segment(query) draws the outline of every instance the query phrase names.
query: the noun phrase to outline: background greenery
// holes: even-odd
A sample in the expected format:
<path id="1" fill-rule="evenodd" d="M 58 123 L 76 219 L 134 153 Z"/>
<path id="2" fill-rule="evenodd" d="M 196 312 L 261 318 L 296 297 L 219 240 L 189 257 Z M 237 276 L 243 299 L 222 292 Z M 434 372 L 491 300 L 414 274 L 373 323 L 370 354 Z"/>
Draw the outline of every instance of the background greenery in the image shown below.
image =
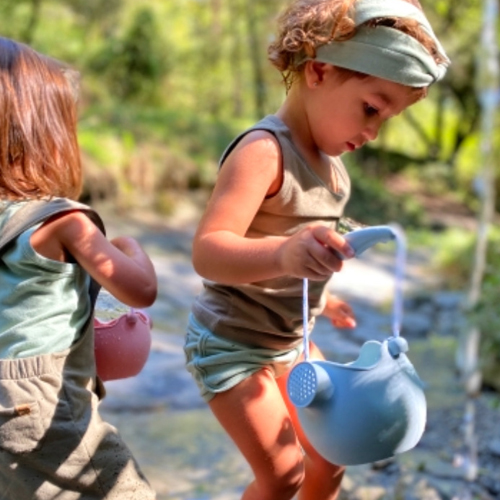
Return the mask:
<path id="1" fill-rule="evenodd" d="M 66 61 L 82 72 L 80 139 L 86 172 L 86 186 L 83 198 L 88 201 L 111 197 L 118 206 L 147 205 L 160 212 L 173 211 L 178 196 L 188 196 L 193 190 L 210 188 L 215 179 L 218 158 L 233 135 L 264 115 L 275 111 L 285 95 L 280 75 L 267 63 L 266 50 L 282 0 L 105 0 L 2 0 L 0 7 L 0 33 L 32 45 L 35 49 Z M 447 286 L 463 290 L 469 280 L 474 234 L 459 226 L 451 229 L 428 214 L 426 200 L 437 199 L 466 214 L 476 214 L 479 200 L 474 183 L 480 168 L 480 114 L 477 61 L 481 50 L 482 1 L 478 0 L 421 0 L 425 10 L 453 63 L 444 81 L 430 89 L 429 97 L 387 124 L 375 142 L 346 160 L 353 179 L 354 193 L 346 214 L 364 223 L 377 224 L 396 219 L 422 240 L 422 231 L 432 232 L 432 241 L 439 246 L 438 263 L 448 279 Z M 500 354 L 500 323 L 496 301 L 500 279 L 499 234 L 497 229 L 492 234 L 483 297 L 475 318 L 482 322 L 484 356 L 494 360 Z M 498 158 L 500 127 L 496 127 L 494 144 Z M 496 207 L 500 209 L 500 197 L 496 197 Z"/>

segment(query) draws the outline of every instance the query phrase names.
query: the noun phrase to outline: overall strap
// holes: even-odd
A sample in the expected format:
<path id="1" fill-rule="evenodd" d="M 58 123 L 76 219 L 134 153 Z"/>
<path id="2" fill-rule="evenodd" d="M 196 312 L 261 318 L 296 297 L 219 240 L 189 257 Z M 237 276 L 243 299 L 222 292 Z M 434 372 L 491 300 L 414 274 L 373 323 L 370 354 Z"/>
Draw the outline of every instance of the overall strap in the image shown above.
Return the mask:
<path id="1" fill-rule="evenodd" d="M 0 235 L 0 256 L 7 245 L 17 238 L 21 234 L 38 223 L 42 222 L 57 214 L 76 210 L 83 211 L 101 231 L 105 234 L 105 228 L 101 218 L 97 213 L 88 206 L 72 200 L 64 198 L 53 198 L 49 200 L 36 200 L 30 201 L 16 212 L 6 223 Z M 94 304 L 101 286 L 92 279 L 90 289 L 92 304 Z"/>

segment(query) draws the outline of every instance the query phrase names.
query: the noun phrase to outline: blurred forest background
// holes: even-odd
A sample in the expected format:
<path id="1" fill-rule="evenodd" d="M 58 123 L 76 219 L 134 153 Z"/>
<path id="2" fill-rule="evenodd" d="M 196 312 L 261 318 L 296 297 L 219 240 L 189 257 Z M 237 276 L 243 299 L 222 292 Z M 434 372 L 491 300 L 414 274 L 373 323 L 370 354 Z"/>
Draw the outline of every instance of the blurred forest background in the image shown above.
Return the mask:
<path id="1" fill-rule="evenodd" d="M 29 44 L 37 50 L 67 62 L 81 72 L 81 89 L 79 138 L 86 172 L 84 201 L 111 199 L 118 207 L 146 206 L 161 214 L 173 213 L 179 199 L 210 189 L 215 179 L 218 159 L 229 140 L 242 129 L 279 107 L 285 93 L 280 74 L 267 62 L 267 46 L 273 35 L 276 15 L 286 2 L 279 0 L 29 0 L 2 0 L 0 7 L 1 34 Z M 476 235 L 473 222 L 481 207 L 478 178 L 481 167 L 481 107 L 478 95 L 478 59 L 481 43 L 483 1 L 479 0 L 420 0 L 430 20 L 453 62 L 444 81 L 430 89 L 429 97 L 387 124 L 376 141 L 345 159 L 353 179 L 354 190 L 347 215 L 365 224 L 380 224 L 396 220 L 407 228 L 412 244 L 435 245 L 435 264 L 447 279 L 446 286 L 465 290 L 470 279 Z M 500 286 L 500 231 L 495 224 L 489 230 L 489 244 L 481 297 L 470 316 L 482 330 L 482 358 L 489 364 L 500 365 L 500 316 L 497 311 Z M 500 128 L 495 125 L 494 156 L 500 157 Z M 500 195 L 495 197 L 495 215 L 500 207 Z"/>

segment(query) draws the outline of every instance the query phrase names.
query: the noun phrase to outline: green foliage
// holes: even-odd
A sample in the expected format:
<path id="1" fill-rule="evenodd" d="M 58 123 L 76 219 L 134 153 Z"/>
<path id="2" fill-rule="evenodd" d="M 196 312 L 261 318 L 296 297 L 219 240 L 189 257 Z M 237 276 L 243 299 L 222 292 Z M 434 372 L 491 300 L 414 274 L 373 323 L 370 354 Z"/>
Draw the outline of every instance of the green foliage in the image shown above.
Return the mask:
<path id="1" fill-rule="evenodd" d="M 500 366 L 500 312 L 499 303 L 500 277 L 500 228 L 495 228 L 491 233 L 489 240 L 489 248 L 486 269 L 479 302 L 475 310 L 471 313 L 470 317 L 471 321 L 478 325 L 482 335 L 481 340 L 481 357 L 484 365 L 489 367 L 496 366 Z"/>
<path id="2" fill-rule="evenodd" d="M 106 107 L 98 106 L 87 108 L 83 114 L 80 123 L 80 129 L 96 135 L 96 139 L 103 134 L 111 134 L 121 138 L 125 134 L 133 138 L 135 146 L 149 142 L 163 144 L 165 148 L 192 158 L 201 168 L 203 164 L 212 164 L 216 162 L 229 142 L 239 130 L 248 125 L 237 122 L 228 122 L 224 120 L 218 120 L 212 117 L 191 112 L 184 112 L 174 109 L 136 105 L 130 103 L 126 105 L 112 104 Z"/>
<path id="3" fill-rule="evenodd" d="M 100 178 L 104 173 L 112 175 L 118 188 L 118 202 L 122 205 L 133 205 L 134 200 L 140 200 L 143 205 L 146 196 L 152 208 L 163 213 L 172 212 L 176 198 L 166 192 L 172 189 L 176 192 L 202 188 L 212 189 L 217 170 L 217 160 L 232 137 L 246 125 L 236 123 L 231 126 L 225 122 L 197 115 L 144 106 L 128 105 L 111 105 L 107 107 L 87 108 L 80 121 L 79 140 L 85 162 L 85 170 L 90 179 Z M 97 181 L 90 180 L 92 185 Z"/>
<path id="4" fill-rule="evenodd" d="M 3 0 L 0 4 L 0 33 L 30 43 L 36 49 L 73 64 L 82 74 L 82 144 L 86 153 L 104 168 L 123 169 L 134 151 L 156 150 L 158 143 L 175 156 L 195 164 L 202 179 L 213 178 L 218 158 L 233 134 L 267 113 L 274 113 L 282 102 L 284 91 L 280 75 L 267 61 L 266 48 L 274 33 L 276 15 L 288 1 L 246 0 L 169 0 L 165 2 L 153 0 L 44 0 Z M 460 199 L 475 203 L 472 182 L 479 168 L 478 100 L 476 94 L 476 60 L 482 25 L 482 2 L 475 0 L 452 2 L 445 0 L 422 0 L 424 9 L 453 62 L 444 81 L 430 88 L 428 97 L 400 116 L 389 121 L 372 148 L 365 148 L 365 157 L 357 159 L 361 167 L 353 167 L 353 197 L 347 209 L 352 216 L 368 223 L 399 219 L 408 226 L 423 222 L 421 208 L 408 197 L 398 199 L 386 193 L 381 183 L 392 172 L 413 172 L 434 191 L 454 189 Z M 132 146 L 123 145 L 127 133 L 132 140 Z"/>
<path id="5" fill-rule="evenodd" d="M 88 155 L 100 168 L 106 169 L 114 169 L 124 163 L 125 155 L 127 151 L 126 144 L 126 136 L 121 141 L 119 135 L 110 130 L 96 128 L 90 129 L 81 126 L 79 133 L 79 141 L 80 147 L 84 155 Z"/>
<path id="6" fill-rule="evenodd" d="M 500 365 L 500 314 L 499 303 L 500 277 L 500 228 L 492 227 L 489 233 L 487 264 L 483 279 L 480 299 L 474 310 L 470 311 L 468 315 L 469 321 L 478 326 L 481 332 L 481 358 L 484 365 L 488 367 Z M 473 233 L 457 230 L 447 232 L 441 240 L 435 263 L 440 273 L 446 277 L 448 285 L 452 288 L 466 290 L 469 284 L 475 245 L 475 237 Z"/>
<path id="7" fill-rule="evenodd" d="M 472 266 L 475 237 L 474 233 L 459 228 L 455 228 L 446 231 L 440 238 L 436 253 L 433 262 L 444 278 L 448 287 L 452 289 L 464 289 L 467 285 L 470 279 L 470 271 Z"/>
<path id="8" fill-rule="evenodd" d="M 90 63 L 90 68 L 96 73 L 103 76 L 115 96 L 121 99 L 149 104 L 157 102 L 159 91 L 159 85 L 169 69 L 167 54 L 162 45 L 160 35 L 153 12 L 146 6 L 137 11 L 132 23 L 123 36 L 110 37 L 103 48 Z"/>
<path id="9" fill-rule="evenodd" d="M 457 159 L 455 171 L 456 180 L 464 199 L 471 205 L 477 204 L 477 194 L 475 191 L 475 185 L 476 179 L 480 173 L 483 166 L 478 160 L 482 157 L 481 150 L 481 137 L 479 133 L 475 133 L 470 135 L 464 143 L 461 154 Z M 493 168 L 495 169 L 496 185 L 496 191 L 500 194 L 500 128 L 497 127 L 493 130 L 491 142 L 494 152 Z M 496 210 L 500 212 L 500 196 L 496 196 Z"/>
<path id="10" fill-rule="evenodd" d="M 66 5 L 68 5 L 77 17 L 77 21 L 86 27 L 98 24 L 106 28 L 114 21 L 117 12 L 123 8 L 124 0 L 107 0 L 104 2 L 101 0 L 65 0 Z"/>
<path id="11" fill-rule="evenodd" d="M 472 321 L 478 325 L 483 335 L 482 344 L 483 353 L 488 357 L 494 355 L 497 364 L 500 364 L 500 314 L 498 301 L 500 286 L 500 259 L 497 255 L 497 267 L 495 272 L 489 272 L 486 277 L 483 287 L 481 300 L 477 308 L 471 315 Z M 497 242 L 500 242 L 500 237 Z"/>
<path id="12" fill-rule="evenodd" d="M 375 225 L 396 222 L 406 227 L 410 227 L 423 224 L 424 214 L 422 209 L 413 198 L 405 196 L 397 196 L 389 194 L 382 181 L 366 174 L 360 166 L 355 163 L 348 157 L 345 161 L 351 178 L 351 197 L 346 209 L 346 216 L 367 225 Z"/>

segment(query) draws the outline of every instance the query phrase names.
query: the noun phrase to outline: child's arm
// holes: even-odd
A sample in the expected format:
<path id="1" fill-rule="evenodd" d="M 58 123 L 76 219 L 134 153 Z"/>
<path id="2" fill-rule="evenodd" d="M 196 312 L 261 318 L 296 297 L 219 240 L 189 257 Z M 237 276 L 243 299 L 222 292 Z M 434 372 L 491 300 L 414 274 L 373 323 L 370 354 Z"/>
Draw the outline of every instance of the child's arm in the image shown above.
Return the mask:
<path id="1" fill-rule="evenodd" d="M 120 237 L 109 241 L 83 212 L 73 211 L 52 218 L 38 229 L 31 237 L 31 243 L 34 249 L 42 255 L 55 260 L 67 261 L 67 254 L 71 255 L 93 278 L 120 301 L 132 307 L 148 307 L 154 302 L 157 292 L 157 282 L 156 275 L 152 262 L 135 239 L 128 237 Z"/>
<path id="2" fill-rule="evenodd" d="M 281 152 L 275 137 L 265 131 L 255 131 L 245 136 L 231 153 L 220 170 L 217 182 L 205 213 L 199 225 L 193 244 L 193 264 L 199 274 L 209 279 L 228 284 L 244 283 L 282 276 L 308 277 L 313 280 L 327 279 L 333 272 L 340 270 L 342 264 L 332 248 L 348 256 L 352 256 L 350 247 L 341 235 L 321 225 L 308 226 L 290 237 L 274 237 L 251 239 L 244 236 L 264 199 L 278 191 L 282 181 Z"/>
<path id="3" fill-rule="evenodd" d="M 327 292 L 327 298 L 325 307 L 322 313 L 325 317 L 329 318 L 334 326 L 338 328 L 356 328 L 356 319 L 353 311 L 350 305 L 337 297 Z"/>

